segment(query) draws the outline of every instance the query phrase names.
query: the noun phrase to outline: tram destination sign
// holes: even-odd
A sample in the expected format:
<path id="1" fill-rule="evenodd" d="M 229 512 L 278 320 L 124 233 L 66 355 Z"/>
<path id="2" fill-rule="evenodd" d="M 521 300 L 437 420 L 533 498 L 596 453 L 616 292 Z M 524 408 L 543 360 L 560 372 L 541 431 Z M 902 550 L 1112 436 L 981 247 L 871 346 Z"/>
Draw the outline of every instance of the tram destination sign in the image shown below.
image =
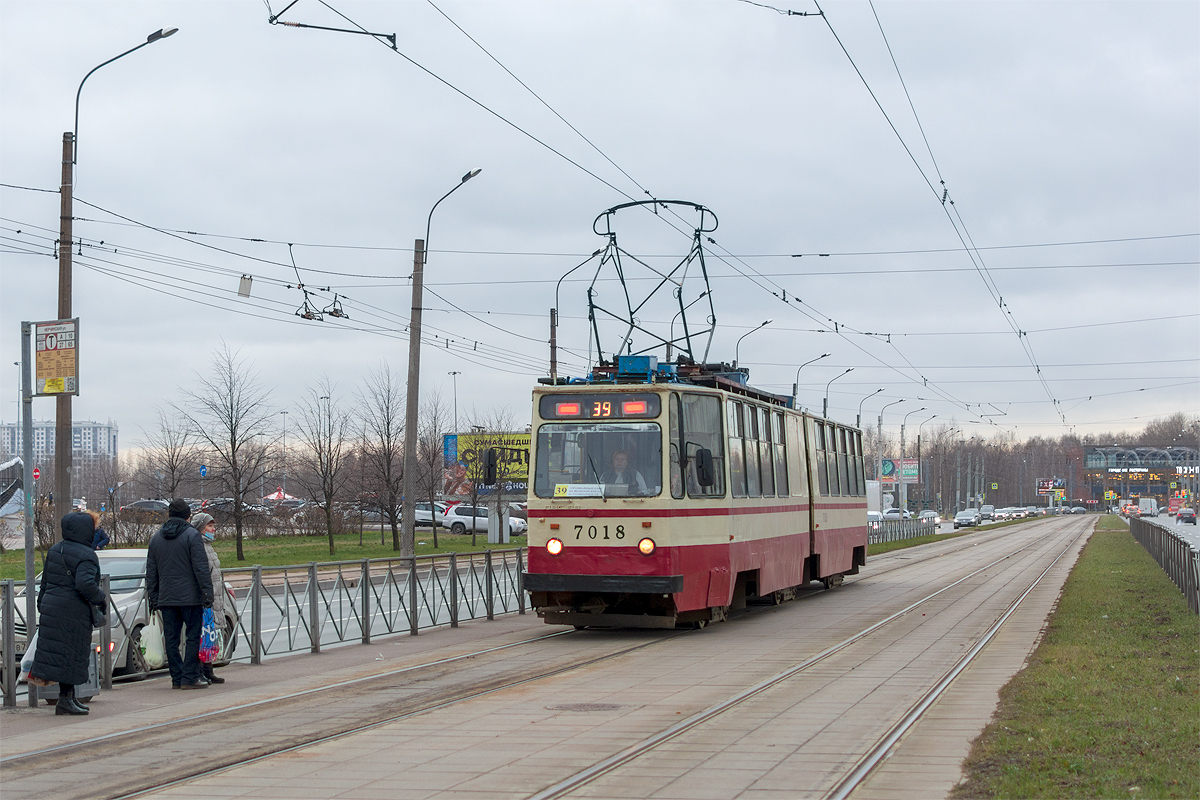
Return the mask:
<path id="1" fill-rule="evenodd" d="M 543 419 L 629 419 L 658 417 L 661 409 L 660 395 L 650 393 L 639 394 L 619 393 L 590 393 L 575 395 L 546 395 L 541 398 L 539 411 Z"/>
<path id="2" fill-rule="evenodd" d="M 79 319 L 75 318 L 34 323 L 35 357 L 35 387 L 34 396 L 57 396 L 65 394 L 78 395 L 78 337 Z"/>

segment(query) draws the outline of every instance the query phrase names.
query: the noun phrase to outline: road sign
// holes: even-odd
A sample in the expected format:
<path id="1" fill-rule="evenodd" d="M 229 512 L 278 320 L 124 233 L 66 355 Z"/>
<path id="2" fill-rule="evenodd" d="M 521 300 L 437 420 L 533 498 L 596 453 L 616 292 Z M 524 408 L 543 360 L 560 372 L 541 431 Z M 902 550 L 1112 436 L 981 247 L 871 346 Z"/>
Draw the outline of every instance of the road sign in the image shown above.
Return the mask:
<path id="1" fill-rule="evenodd" d="M 35 341 L 35 366 L 36 378 L 34 396 L 55 396 L 65 394 L 78 395 L 78 318 L 34 323 Z"/>
<path id="2" fill-rule="evenodd" d="M 35 481 L 40 478 L 40 468 L 35 467 L 32 472 L 32 476 Z"/>
<path id="3" fill-rule="evenodd" d="M 994 482 L 991 484 L 991 488 L 993 491 L 998 490 L 998 483 Z"/>
<path id="4" fill-rule="evenodd" d="M 206 465 L 201 465 L 199 468 L 199 474 L 202 478 L 206 476 L 208 470 Z"/>

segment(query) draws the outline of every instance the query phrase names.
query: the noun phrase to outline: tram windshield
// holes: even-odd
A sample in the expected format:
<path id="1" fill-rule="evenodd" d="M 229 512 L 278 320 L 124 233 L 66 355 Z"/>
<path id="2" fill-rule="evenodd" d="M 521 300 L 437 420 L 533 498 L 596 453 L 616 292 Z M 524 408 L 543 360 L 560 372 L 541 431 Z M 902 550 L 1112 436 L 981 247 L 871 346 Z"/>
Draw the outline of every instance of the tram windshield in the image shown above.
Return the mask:
<path id="1" fill-rule="evenodd" d="M 662 491 L 662 433 L 658 423 L 631 423 L 567 424 L 547 423 L 538 428 L 534 489 L 537 497 L 607 497 L 656 496 Z"/>

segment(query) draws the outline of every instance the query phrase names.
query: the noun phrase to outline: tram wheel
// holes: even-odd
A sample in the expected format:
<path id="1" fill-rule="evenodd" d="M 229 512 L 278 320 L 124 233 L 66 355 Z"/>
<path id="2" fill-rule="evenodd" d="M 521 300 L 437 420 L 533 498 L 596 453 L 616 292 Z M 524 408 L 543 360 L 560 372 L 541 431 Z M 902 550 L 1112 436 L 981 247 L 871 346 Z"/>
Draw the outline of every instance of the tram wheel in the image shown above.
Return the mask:
<path id="1" fill-rule="evenodd" d="M 693 630 L 700 630 L 707 626 L 708 620 L 697 620 L 693 622 L 692 621 L 691 626 Z"/>
<path id="2" fill-rule="evenodd" d="M 826 589 L 832 589 L 842 585 L 844 576 L 840 574 L 836 574 L 827 577 L 821 580 Z"/>
<path id="3" fill-rule="evenodd" d="M 575 625 L 573 626 L 576 631 L 581 631 L 586 630 L 588 626 L 582 625 Z"/>

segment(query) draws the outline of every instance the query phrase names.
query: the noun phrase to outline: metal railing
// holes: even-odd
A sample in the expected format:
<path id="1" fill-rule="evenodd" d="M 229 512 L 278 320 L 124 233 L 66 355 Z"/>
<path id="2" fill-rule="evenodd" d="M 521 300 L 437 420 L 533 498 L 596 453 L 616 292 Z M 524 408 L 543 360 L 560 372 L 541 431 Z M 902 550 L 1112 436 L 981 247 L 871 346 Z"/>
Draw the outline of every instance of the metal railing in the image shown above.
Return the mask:
<path id="1" fill-rule="evenodd" d="M 868 544 L 875 544 L 910 539 L 937 533 L 938 525 L 931 520 L 911 519 L 907 520 L 899 519 L 887 519 L 868 523 Z"/>
<path id="2" fill-rule="evenodd" d="M 405 633 L 416 636 L 420 630 L 443 625 L 457 627 L 461 620 L 494 619 L 497 614 L 525 613 L 526 605 L 522 584 L 525 552 L 520 548 L 477 552 L 440 554 L 405 558 L 364 559 L 272 567 L 254 566 L 222 569 L 224 578 L 234 589 L 235 636 L 248 645 L 235 649 L 233 661 L 261 664 L 263 657 L 306 651 L 317 653 L 324 647 L 355 641 L 368 644 L 376 637 Z M 134 606 L 118 611 L 109 584 L 124 577 L 101 575 L 102 587 L 109 599 L 109 613 L 99 632 L 101 689 L 112 689 L 114 643 L 127 648 L 138 622 L 149 617 L 145 592 Z M 14 657 L 17 636 L 28 642 L 22 603 L 16 602 L 25 581 L 0 581 L 0 640 L 5 656 L 2 685 L 5 707 L 16 707 L 18 661 Z"/>
<path id="3" fill-rule="evenodd" d="M 1168 576 L 1184 595 L 1192 613 L 1200 613 L 1200 557 L 1188 542 L 1161 524 L 1137 517 L 1128 519 L 1131 534 L 1161 566 Z"/>

